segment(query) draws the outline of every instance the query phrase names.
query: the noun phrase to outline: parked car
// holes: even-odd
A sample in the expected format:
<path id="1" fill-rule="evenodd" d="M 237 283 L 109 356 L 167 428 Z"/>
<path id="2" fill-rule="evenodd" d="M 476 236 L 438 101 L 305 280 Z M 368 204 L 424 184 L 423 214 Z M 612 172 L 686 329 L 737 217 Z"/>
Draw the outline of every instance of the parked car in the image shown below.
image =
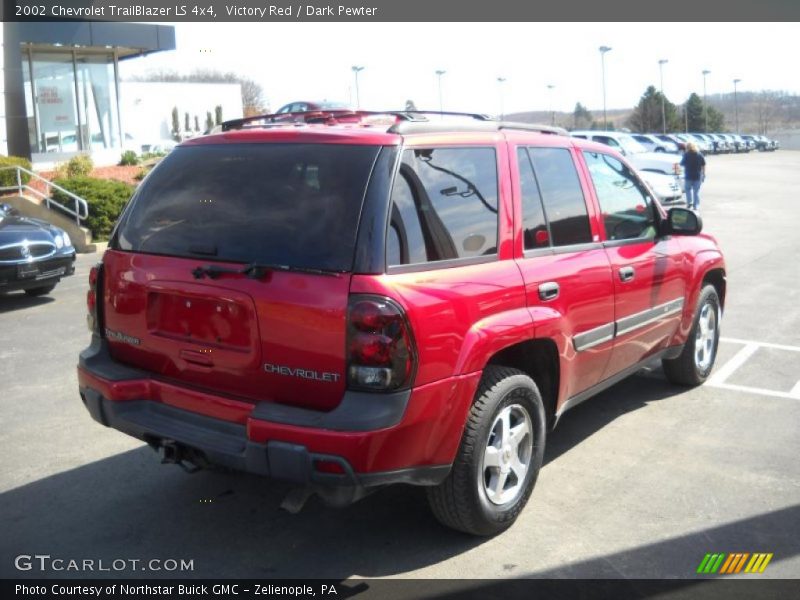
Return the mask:
<path id="1" fill-rule="evenodd" d="M 712 139 L 714 141 L 715 147 L 717 153 L 728 153 L 733 151 L 729 143 L 723 135 L 716 133 L 711 133 L 713 134 L 708 134 Z"/>
<path id="2" fill-rule="evenodd" d="M 640 171 L 639 175 L 650 187 L 661 204 L 674 204 L 683 200 L 683 191 L 680 179 L 675 175 L 667 175 L 663 173 L 652 171 Z"/>
<path id="3" fill-rule="evenodd" d="M 42 220 L 21 216 L 16 209 L 7 204 L 0 204 L 0 294 L 23 289 L 28 296 L 37 296 L 49 294 L 62 278 L 73 274 L 76 251 L 67 232 Z"/>
<path id="4" fill-rule="evenodd" d="M 674 134 L 654 134 L 657 138 L 663 141 L 673 143 L 678 148 L 678 152 L 681 153 L 685 151 L 685 146 L 686 142 L 679 138 Z"/>
<path id="5" fill-rule="evenodd" d="M 166 462 L 195 465 L 217 464 L 296 483 L 335 504 L 346 504 L 385 484 L 402 483 L 426 486 L 434 515 L 447 526 L 476 535 L 493 535 L 511 526 L 529 499 L 542 463 L 548 433 L 565 411 L 655 360 L 662 360 L 668 379 L 682 385 L 699 385 L 708 377 L 716 357 L 725 287 L 724 257 L 696 214 L 684 208 L 663 209 L 625 157 L 607 146 L 576 139 L 555 128 L 508 124 L 473 115 L 450 119 L 393 113 L 358 127 L 338 125 L 334 114 L 322 124 L 250 126 L 238 121 L 221 133 L 184 142 L 152 170 L 124 211 L 100 264 L 91 270 L 87 304 L 92 341 L 78 360 L 79 395 L 94 420 L 148 442 Z"/>
<path id="6" fill-rule="evenodd" d="M 627 132 L 585 130 L 569 132 L 571 136 L 605 144 L 615 149 L 628 159 L 636 168 L 642 171 L 652 171 L 669 175 L 678 175 L 683 178 L 683 170 L 680 164 L 680 159 L 673 154 L 649 152 Z"/>
<path id="7" fill-rule="evenodd" d="M 331 101 L 297 101 L 286 104 L 278 109 L 275 114 L 281 114 L 320 111 L 343 110 L 348 110 L 351 108 L 347 103 Z"/>
<path id="8" fill-rule="evenodd" d="M 777 148 L 777 144 L 775 142 L 764 136 L 758 135 L 750 135 L 744 134 L 740 137 L 753 146 L 753 149 L 761 151 L 773 151 Z"/>
<path id="9" fill-rule="evenodd" d="M 771 139 L 763 135 L 756 136 L 756 138 L 766 144 L 766 149 L 770 151 L 774 151 L 780 148 L 780 144 L 778 140 Z"/>
<path id="10" fill-rule="evenodd" d="M 633 139 L 640 143 L 648 152 L 661 152 L 678 153 L 680 148 L 672 141 L 661 139 L 655 135 L 651 134 L 636 134 L 632 134 Z"/>

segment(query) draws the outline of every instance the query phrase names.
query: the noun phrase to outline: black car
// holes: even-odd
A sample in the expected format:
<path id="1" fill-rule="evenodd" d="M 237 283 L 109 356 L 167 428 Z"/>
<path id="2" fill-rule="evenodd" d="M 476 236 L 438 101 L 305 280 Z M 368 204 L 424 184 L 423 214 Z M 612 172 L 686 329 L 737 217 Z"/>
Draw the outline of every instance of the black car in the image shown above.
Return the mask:
<path id="1" fill-rule="evenodd" d="M 29 296 L 37 296 L 47 294 L 52 291 L 61 278 L 74 274 L 76 251 L 66 232 L 42 220 L 22 216 L 13 208 L 6 204 L 0 204 L 0 294 L 11 291 L 24 290 Z"/>

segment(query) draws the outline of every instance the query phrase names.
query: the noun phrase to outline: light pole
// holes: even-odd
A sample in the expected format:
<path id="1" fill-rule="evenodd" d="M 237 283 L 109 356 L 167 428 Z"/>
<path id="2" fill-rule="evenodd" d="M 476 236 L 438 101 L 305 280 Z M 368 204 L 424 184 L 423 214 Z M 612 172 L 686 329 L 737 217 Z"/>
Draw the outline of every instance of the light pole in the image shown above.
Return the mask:
<path id="1" fill-rule="evenodd" d="M 443 112 L 442 88 L 442 76 L 447 72 L 444 70 L 436 70 L 435 72 L 438 78 L 438 92 L 439 96 L 440 112 Z"/>
<path id="2" fill-rule="evenodd" d="M 603 101 L 603 121 L 604 119 L 603 128 L 604 130 L 608 130 L 607 114 L 606 109 L 606 91 L 605 72 L 605 68 L 604 57 L 606 53 L 612 50 L 612 48 L 608 46 L 600 46 L 599 51 L 601 55 L 602 83 Z"/>
<path id="3" fill-rule="evenodd" d="M 354 73 L 355 81 L 356 99 L 357 109 L 360 109 L 360 98 L 358 76 L 359 72 L 364 70 L 363 66 L 352 65 L 351 69 Z"/>
<path id="4" fill-rule="evenodd" d="M 734 92 L 735 114 L 735 118 L 736 132 L 738 135 L 739 131 L 738 107 L 737 84 L 742 80 L 738 78 L 733 79 L 734 88 Z"/>
<path id="5" fill-rule="evenodd" d="M 662 101 L 662 133 L 666 134 L 666 124 L 665 101 L 663 79 L 663 65 L 668 63 L 668 59 L 661 59 L 658 61 L 660 73 L 660 81 Z"/>
<path id="6" fill-rule="evenodd" d="M 555 86 L 554 84 L 548 84 L 547 87 L 549 91 L 550 108 L 551 116 L 551 125 L 555 127 L 555 118 L 553 106 L 553 90 Z"/>
<path id="7" fill-rule="evenodd" d="M 497 77 L 498 87 L 499 87 L 500 107 L 500 119 L 503 120 L 504 116 L 503 89 L 503 85 L 507 78 L 500 76 L 502 77 Z"/>
<path id="8" fill-rule="evenodd" d="M 704 133 L 708 132 L 708 110 L 707 106 L 706 83 L 706 75 L 710 74 L 710 70 L 702 70 L 703 78 L 703 93 L 704 91 L 703 99 L 704 121 Z"/>

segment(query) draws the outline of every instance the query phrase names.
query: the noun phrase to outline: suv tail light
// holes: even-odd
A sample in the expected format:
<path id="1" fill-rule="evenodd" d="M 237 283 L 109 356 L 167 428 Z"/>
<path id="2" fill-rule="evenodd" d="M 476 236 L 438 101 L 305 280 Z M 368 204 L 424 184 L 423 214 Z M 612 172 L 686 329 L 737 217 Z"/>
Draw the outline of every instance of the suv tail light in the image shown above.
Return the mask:
<path id="1" fill-rule="evenodd" d="M 355 295 L 350 298 L 348 309 L 347 344 L 347 378 L 348 388 L 377 391 L 392 391 L 409 387 L 412 381 L 416 364 L 416 356 L 413 338 L 403 309 L 390 299 L 379 296 Z"/>
<path id="2" fill-rule="evenodd" d="M 100 313 L 99 311 L 98 302 L 102 300 L 102 272 L 103 266 L 101 261 L 92 267 L 89 274 L 89 289 L 87 293 L 87 325 L 90 331 L 94 333 L 101 333 Z"/>

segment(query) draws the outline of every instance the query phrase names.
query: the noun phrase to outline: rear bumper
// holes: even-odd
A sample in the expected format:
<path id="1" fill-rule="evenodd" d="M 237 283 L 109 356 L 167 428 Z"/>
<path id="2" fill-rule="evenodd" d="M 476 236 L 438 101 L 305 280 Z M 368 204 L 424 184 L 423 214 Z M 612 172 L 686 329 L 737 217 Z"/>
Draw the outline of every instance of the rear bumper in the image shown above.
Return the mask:
<path id="1" fill-rule="evenodd" d="M 105 341 L 95 336 L 91 346 L 81 353 L 78 371 L 81 398 L 94 420 L 150 443 L 155 449 L 167 445 L 214 464 L 305 485 L 326 488 L 334 503 L 345 503 L 358 498 L 370 487 L 398 482 L 433 486 L 446 478 L 460 440 L 466 415 L 481 373 L 446 380 L 398 394 L 347 394 L 338 408 L 327 413 L 263 402 L 251 404 L 183 388 L 153 378 L 150 374 L 113 361 Z"/>

